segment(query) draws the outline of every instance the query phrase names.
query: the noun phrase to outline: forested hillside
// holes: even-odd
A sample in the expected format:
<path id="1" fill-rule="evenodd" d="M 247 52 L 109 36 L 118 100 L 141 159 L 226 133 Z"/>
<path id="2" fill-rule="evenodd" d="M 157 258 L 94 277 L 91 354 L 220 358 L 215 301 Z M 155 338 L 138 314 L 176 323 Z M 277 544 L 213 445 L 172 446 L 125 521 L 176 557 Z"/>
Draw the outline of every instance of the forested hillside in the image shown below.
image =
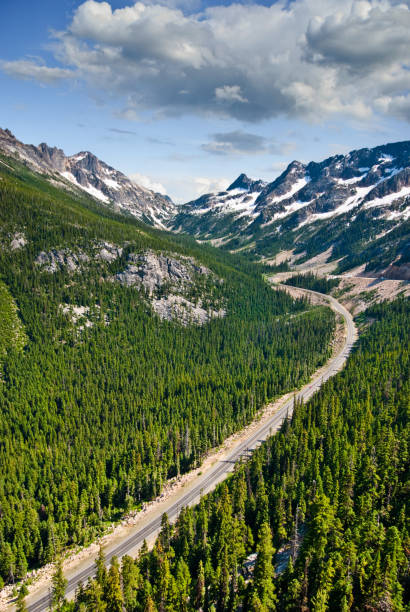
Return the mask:
<path id="1" fill-rule="evenodd" d="M 367 327 L 344 371 L 328 381 L 307 405 L 296 405 L 292 420 L 284 425 L 281 432 L 262 445 L 249 461 L 237 467 L 236 473 L 193 509 L 183 509 L 175 526 L 170 526 L 164 515 L 162 531 L 151 554 L 144 547 L 135 561 L 128 557 L 113 563 L 107 574 L 99 558 L 97 579 L 79 589 L 75 603 L 66 606 L 69 610 L 152 611 L 203 610 L 264 612 L 269 610 L 292 611 L 402 611 L 408 608 L 409 594 L 408 561 L 409 545 L 408 518 L 409 396 L 409 350 L 403 339 L 410 336 L 409 302 L 400 300 L 390 304 L 376 305 L 367 311 Z"/>
<path id="2" fill-rule="evenodd" d="M 35 175 L 8 157 L 0 169 L 0 243 L 1 307 L 10 314 L 2 323 L 2 342 L 0 396 L 0 574 L 5 583 L 25 577 L 27 569 L 53 560 L 65 546 L 87 543 L 124 512 L 157 495 L 166 479 L 196 465 L 207 450 L 249 421 L 265 401 L 298 386 L 327 358 L 335 321 L 330 309 L 311 309 L 307 303 L 273 291 L 262 281 L 262 269 L 187 239 L 154 230 L 137 221 L 116 215 L 85 196 L 75 197 L 54 187 L 41 176 Z M 172 297 L 181 309 L 188 303 L 207 315 L 195 324 L 188 318 L 161 318 L 153 306 L 165 303 L 175 289 L 157 279 L 152 289 L 138 280 L 150 262 L 168 266 L 169 278 L 182 278 L 179 286 L 183 294 Z M 19 338 L 12 343 L 14 325 L 18 316 Z"/>
<path id="3" fill-rule="evenodd" d="M 305 288 L 313 291 L 317 291 L 323 293 L 329 293 L 333 288 L 337 287 L 340 281 L 337 279 L 326 278 L 320 277 L 310 272 L 298 274 L 292 276 L 283 283 L 287 285 Z"/>

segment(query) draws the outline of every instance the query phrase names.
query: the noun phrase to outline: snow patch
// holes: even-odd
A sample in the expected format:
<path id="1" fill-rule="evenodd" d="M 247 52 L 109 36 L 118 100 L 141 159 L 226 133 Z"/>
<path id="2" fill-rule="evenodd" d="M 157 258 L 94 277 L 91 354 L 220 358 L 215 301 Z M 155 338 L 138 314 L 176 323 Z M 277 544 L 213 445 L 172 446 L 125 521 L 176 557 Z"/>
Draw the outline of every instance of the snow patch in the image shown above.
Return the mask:
<path id="1" fill-rule="evenodd" d="M 101 192 L 101 191 L 90 185 L 85 186 L 80 184 L 76 179 L 72 173 L 66 171 L 61 173 L 61 175 L 79 188 L 87 192 L 94 197 L 106 203 L 109 203 L 109 198 Z"/>
<path id="2" fill-rule="evenodd" d="M 70 159 L 75 160 L 76 162 L 80 161 L 85 158 L 87 154 L 85 153 L 81 153 L 83 154 L 78 154 L 70 157 Z"/>
<path id="3" fill-rule="evenodd" d="M 367 209 L 380 206 L 386 206 L 403 197 L 410 195 L 410 186 L 406 186 L 408 187 L 403 187 L 400 191 L 395 193 L 389 194 L 381 198 L 376 198 L 365 204 L 364 207 Z"/>
<path id="4" fill-rule="evenodd" d="M 404 210 L 400 211 L 393 211 L 389 213 L 386 217 L 386 220 L 393 220 L 402 219 L 406 220 L 410 218 L 410 206 L 407 206 Z"/>
<path id="5" fill-rule="evenodd" d="M 383 154 L 379 157 L 378 161 L 382 162 L 383 163 L 392 162 L 395 158 L 392 156 L 388 154 Z"/>
<path id="6" fill-rule="evenodd" d="M 272 219 L 263 225 L 269 225 L 276 221 L 276 220 L 281 219 L 307 206 L 313 202 L 312 200 L 306 202 L 298 201 L 295 202 L 286 207 L 284 211 L 275 213 Z"/>
<path id="7" fill-rule="evenodd" d="M 86 191 L 95 198 L 96 198 L 106 203 L 110 202 L 109 201 L 109 198 L 99 190 L 94 187 L 91 185 L 85 186 L 79 185 L 82 189 Z"/>
<path id="8" fill-rule="evenodd" d="M 348 212 L 354 208 L 358 206 L 363 199 L 371 189 L 373 189 L 374 185 L 366 187 L 360 187 L 356 188 L 356 193 L 345 200 L 345 202 L 335 209 L 331 211 L 323 213 L 317 213 L 312 215 L 299 224 L 299 226 L 295 229 L 298 229 L 303 226 L 309 223 L 330 218 Z"/>
<path id="9" fill-rule="evenodd" d="M 337 183 L 341 184 L 342 185 L 349 185 L 354 184 L 362 180 L 363 178 L 363 176 L 357 176 L 359 177 L 355 177 L 348 179 L 344 179 L 338 178 L 336 179 Z"/>
<path id="10" fill-rule="evenodd" d="M 105 184 L 109 187 L 117 190 L 121 188 L 121 187 L 117 181 L 111 179 L 105 178 L 103 180 Z"/>
<path id="11" fill-rule="evenodd" d="M 289 199 L 291 197 L 301 189 L 308 183 L 311 181 L 310 177 L 306 175 L 306 176 L 297 180 L 293 185 L 289 191 L 282 195 L 269 200 L 269 204 L 277 203 L 283 200 Z"/>

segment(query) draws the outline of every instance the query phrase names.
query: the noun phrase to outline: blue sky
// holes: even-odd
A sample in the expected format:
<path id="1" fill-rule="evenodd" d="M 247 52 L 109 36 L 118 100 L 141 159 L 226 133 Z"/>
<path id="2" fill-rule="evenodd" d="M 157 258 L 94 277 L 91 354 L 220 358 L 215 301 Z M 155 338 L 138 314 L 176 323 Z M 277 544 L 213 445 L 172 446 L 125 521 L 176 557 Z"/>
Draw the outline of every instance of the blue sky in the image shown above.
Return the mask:
<path id="1" fill-rule="evenodd" d="M 273 179 L 290 160 L 320 160 L 332 154 L 409 138 L 410 102 L 410 4 L 391 0 L 341 2 L 337 0 L 297 0 L 293 2 L 244 2 L 185 0 L 130 2 L 104 2 L 3 0 L 0 6 L 0 126 L 10 128 L 21 141 L 37 144 L 42 141 L 63 148 L 68 155 L 86 149 L 144 184 L 167 191 L 176 201 L 186 201 L 206 191 L 226 187 L 242 170 L 254 178 Z"/>

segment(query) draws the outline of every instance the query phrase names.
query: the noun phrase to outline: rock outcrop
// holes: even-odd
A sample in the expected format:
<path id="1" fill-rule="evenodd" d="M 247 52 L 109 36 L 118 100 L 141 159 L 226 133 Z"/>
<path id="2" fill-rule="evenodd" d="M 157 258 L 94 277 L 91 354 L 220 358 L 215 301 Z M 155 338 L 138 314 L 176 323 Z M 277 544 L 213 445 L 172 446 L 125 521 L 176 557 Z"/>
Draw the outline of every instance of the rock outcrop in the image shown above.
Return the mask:
<path id="1" fill-rule="evenodd" d="M 221 282 L 208 268 L 197 263 L 193 258 L 147 251 L 143 253 L 131 253 L 128 257 L 128 262 L 124 270 L 115 275 L 114 280 L 127 287 L 132 287 L 146 292 L 153 309 L 161 319 L 174 320 L 186 325 L 190 324 L 203 325 L 213 318 L 225 316 L 226 310 L 211 300 L 211 306 L 205 307 L 204 303 L 209 301 L 209 295 L 203 281 L 210 279 L 215 283 Z M 193 288 L 197 295 L 194 301 L 191 295 Z"/>

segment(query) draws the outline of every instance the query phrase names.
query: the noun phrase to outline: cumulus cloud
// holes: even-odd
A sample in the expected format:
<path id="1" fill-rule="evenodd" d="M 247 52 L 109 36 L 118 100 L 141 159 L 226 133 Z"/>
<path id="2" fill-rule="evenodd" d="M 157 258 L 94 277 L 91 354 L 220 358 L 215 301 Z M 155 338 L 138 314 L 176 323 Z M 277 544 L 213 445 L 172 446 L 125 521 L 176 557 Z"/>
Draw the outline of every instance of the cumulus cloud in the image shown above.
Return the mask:
<path id="1" fill-rule="evenodd" d="M 231 86 L 226 85 L 222 87 L 217 87 L 215 90 L 215 96 L 217 100 L 225 101 L 230 102 L 237 102 L 246 103 L 249 101 L 241 95 L 241 87 L 237 85 Z"/>
<path id="2" fill-rule="evenodd" d="M 0 66 L 4 72 L 16 78 L 24 80 L 34 80 L 45 85 L 53 85 L 65 79 L 70 79 L 74 77 L 75 73 L 69 69 L 49 67 L 37 63 L 31 60 L 19 60 L 15 61 L 8 61 L 1 62 Z"/>
<path id="3" fill-rule="evenodd" d="M 231 181 L 227 179 L 221 178 L 218 179 L 206 177 L 195 177 L 193 180 L 193 189 L 195 194 L 195 198 L 208 193 L 213 193 L 223 191 L 228 187 Z"/>
<path id="4" fill-rule="evenodd" d="M 409 53 L 410 37 L 410 11 L 403 6 L 390 6 L 386 3 L 362 1 L 360 0 L 352 4 L 352 9 L 346 13 L 339 12 L 325 17 L 314 17 L 309 23 L 306 34 L 306 47 L 309 61 L 336 66 L 346 67 L 349 71 L 362 75 L 372 73 L 376 70 L 396 66 L 397 69 L 403 61 L 409 65 L 410 59 Z"/>
<path id="5" fill-rule="evenodd" d="M 257 134 L 247 132 L 240 130 L 235 130 L 230 132 L 212 134 L 212 140 L 202 145 L 202 149 L 209 153 L 220 155 L 239 155 L 262 154 L 267 153 L 276 154 L 289 153 L 292 149 L 292 143 L 277 143 Z"/>
<path id="6" fill-rule="evenodd" d="M 309 119 L 322 118 L 337 114 L 362 119 L 382 109 L 401 118 L 406 117 L 410 86 L 409 54 L 410 42 L 410 6 L 395 0 L 354 0 L 342 3 L 338 0 L 279 0 L 268 7 L 254 3 L 239 3 L 209 7 L 199 12 L 201 4 L 198 0 L 146 0 L 114 11 L 109 3 L 88 0 L 79 6 L 66 30 L 57 34 L 56 53 L 61 69 L 36 66 L 31 73 L 23 60 L 3 64 L 3 70 L 22 78 L 36 78 L 43 82 L 52 82 L 75 74 L 96 90 L 123 100 L 122 117 L 138 120 L 143 112 L 175 116 L 192 113 L 234 118 L 245 121 L 258 121 L 280 115 Z M 390 98 L 389 104 L 375 104 L 375 100 Z"/>
<path id="7" fill-rule="evenodd" d="M 134 173 L 130 175 L 131 180 L 140 186 L 158 193 L 164 195 L 168 194 L 165 188 L 161 183 L 150 177 L 139 173 Z"/>

